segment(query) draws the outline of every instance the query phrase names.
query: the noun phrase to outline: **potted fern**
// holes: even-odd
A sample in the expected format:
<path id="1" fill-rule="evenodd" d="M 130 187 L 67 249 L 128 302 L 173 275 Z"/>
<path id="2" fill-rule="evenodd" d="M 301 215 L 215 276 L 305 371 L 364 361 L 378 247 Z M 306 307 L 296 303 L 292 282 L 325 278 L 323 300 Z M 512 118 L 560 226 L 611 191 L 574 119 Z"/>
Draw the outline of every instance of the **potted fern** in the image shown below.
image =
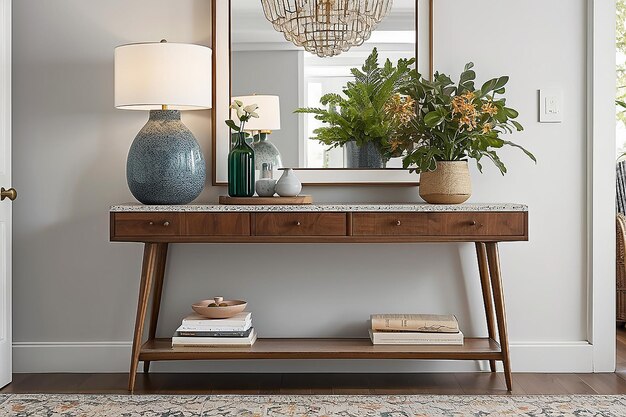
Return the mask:
<path id="1" fill-rule="evenodd" d="M 416 101 L 416 115 L 406 128 L 395 132 L 394 139 L 396 146 L 407 150 L 403 159 L 403 166 L 420 174 L 420 196 L 429 203 L 452 204 L 465 202 L 471 196 L 471 185 L 467 159 L 474 159 L 481 173 L 483 158 L 492 161 L 504 176 L 507 170 L 496 151 L 505 146 L 519 147 L 530 159 L 536 162 L 535 156 L 521 146 L 502 138 L 504 134 L 523 130 L 522 125 L 515 120 L 518 116 L 518 111 L 506 106 L 505 87 L 510 77 L 504 76 L 488 80 L 479 88 L 474 87 L 476 75 L 471 62 L 465 66 L 456 85 L 446 74 L 436 73 L 432 81 L 424 79 L 415 70 L 411 71 L 411 82 L 401 91 Z"/>
<path id="2" fill-rule="evenodd" d="M 389 140 L 396 127 L 396 121 L 388 109 L 392 99 L 409 81 L 410 66 L 414 63 L 415 59 L 400 59 L 395 67 L 388 59 L 383 66 L 379 66 L 377 49 L 375 47 L 360 70 L 356 68 L 351 69 L 354 80 L 346 84 L 341 94 L 332 93 L 322 96 L 320 102 L 326 108 L 296 108 L 295 113 L 315 114 L 315 118 L 325 124 L 314 131 L 315 136 L 311 138 L 319 141 L 331 148 L 344 147 L 346 156 L 346 168 L 382 168 L 387 160 L 392 156 L 389 150 Z"/>

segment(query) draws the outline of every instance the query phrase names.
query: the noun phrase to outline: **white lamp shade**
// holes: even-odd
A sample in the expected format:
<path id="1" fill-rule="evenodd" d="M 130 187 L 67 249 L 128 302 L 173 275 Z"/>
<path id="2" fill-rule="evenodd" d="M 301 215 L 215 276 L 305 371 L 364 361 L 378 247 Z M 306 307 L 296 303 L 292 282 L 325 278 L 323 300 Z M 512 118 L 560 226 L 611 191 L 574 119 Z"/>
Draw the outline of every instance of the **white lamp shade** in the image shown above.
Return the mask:
<path id="1" fill-rule="evenodd" d="M 260 116 L 257 118 L 252 118 L 246 122 L 244 130 L 248 131 L 277 130 L 281 129 L 280 120 L 280 110 L 279 97 L 270 95 L 252 95 L 248 96 L 233 97 L 232 101 L 237 100 L 243 102 L 245 106 L 255 104 L 259 106 L 256 112 Z M 235 111 L 231 109 L 231 117 L 236 124 L 239 124 L 239 120 Z"/>
<path id="2" fill-rule="evenodd" d="M 198 45 L 162 42 L 164 43 L 146 43 L 118 46 L 115 50 L 114 74 L 115 78 L 115 107 L 122 109 L 139 110 L 155 110 L 166 104 L 170 110 L 190 110 L 207 109 L 212 107 L 212 52 L 210 48 Z"/>

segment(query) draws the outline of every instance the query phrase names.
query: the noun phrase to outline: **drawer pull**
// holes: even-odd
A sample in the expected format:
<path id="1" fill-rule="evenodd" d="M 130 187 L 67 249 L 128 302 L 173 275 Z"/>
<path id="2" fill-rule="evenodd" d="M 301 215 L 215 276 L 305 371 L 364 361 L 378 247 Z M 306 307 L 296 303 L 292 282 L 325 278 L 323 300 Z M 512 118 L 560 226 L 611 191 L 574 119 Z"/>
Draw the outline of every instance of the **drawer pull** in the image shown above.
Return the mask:
<path id="1" fill-rule="evenodd" d="M 296 221 L 295 224 L 297 226 L 301 226 L 301 222 L 300 221 Z"/>
<path id="2" fill-rule="evenodd" d="M 401 224 L 402 224 L 400 220 L 397 220 L 395 224 L 397 226 L 401 226 Z"/>
<path id="3" fill-rule="evenodd" d="M 168 221 L 166 221 L 161 224 L 165 227 L 166 227 L 170 226 L 170 222 Z M 152 226 L 155 224 L 154 221 L 149 221 L 149 225 Z"/>

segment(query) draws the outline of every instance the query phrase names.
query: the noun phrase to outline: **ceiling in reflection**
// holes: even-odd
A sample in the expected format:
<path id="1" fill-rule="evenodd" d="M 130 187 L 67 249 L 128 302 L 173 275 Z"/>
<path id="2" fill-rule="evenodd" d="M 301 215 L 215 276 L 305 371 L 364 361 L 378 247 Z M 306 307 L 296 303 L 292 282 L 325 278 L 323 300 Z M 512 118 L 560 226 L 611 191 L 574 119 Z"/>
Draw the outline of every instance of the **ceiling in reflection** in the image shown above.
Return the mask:
<path id="1" fill-rule="evenodd" d="M 231 2 L 231 34 L 232 50 L 236 51 L 255 50 L 293 50 L 300 49 L 285 40 L 282 34 L 274 30 L 271 24 L 265 18 L 260 2 L 256 0 L 236 0 Z M 414 24 L 415 0 L 394 0 L 390 14 L 381 22 L 366 44 L 370 44 L 370 51 L 372 46 L 376 46 L 380 49 L 394 49 L 394 45 L 414 43 Z"/>

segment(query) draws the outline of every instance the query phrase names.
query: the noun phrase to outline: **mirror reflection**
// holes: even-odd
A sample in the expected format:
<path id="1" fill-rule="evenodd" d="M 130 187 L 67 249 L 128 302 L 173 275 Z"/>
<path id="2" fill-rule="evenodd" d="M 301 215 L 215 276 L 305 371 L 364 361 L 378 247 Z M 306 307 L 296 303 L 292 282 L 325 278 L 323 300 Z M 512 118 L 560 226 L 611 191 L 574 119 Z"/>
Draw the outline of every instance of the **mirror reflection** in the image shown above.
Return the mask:
<path id="1" fill-rule="evenodd" d="M 255 150 L 257 169 L 265 162 L 286 167 L 344 169 L 365 169 L 402 168 L 401 160 L 388 150 L 390 141 L 375 114 L 365 118 L 365 112 L 381 112 L 384 105 L 390 105 L 393 92 L 384 92 L 385 97 L 372 97 L 377 103 L 373 106 L 357 107 L 351 110 L 371 125 L 363 126 L 353 119 L 350 128 L 340 132 L 328 130 L 333 124 L 323 123 L 333 119 L 333 113 L 341 115 L 345 101 L 355 83 L 355 74 L 371 78 L 373 61 L 376 55 L 379 68 L 373 71 L 382 81 L 391 75 L 383 69 L 386 60 L 390 60 L 395 72 L 403 72 L 402 63 L 416 55 L 415 0 L 389 0 L 389 11 L 363 44 L 329 57 L 320 57 L 286 40 L 284 35 L 276 30 L 268 20 L 260 0 L 237 0 L 231 2 L 231 90 L 233 98 L 245 98 L 245 104 L 259 104 L 260 121 L 254 127 L 249 138 Z M 364 131 L 368 137 L 363 140 Z"/>

